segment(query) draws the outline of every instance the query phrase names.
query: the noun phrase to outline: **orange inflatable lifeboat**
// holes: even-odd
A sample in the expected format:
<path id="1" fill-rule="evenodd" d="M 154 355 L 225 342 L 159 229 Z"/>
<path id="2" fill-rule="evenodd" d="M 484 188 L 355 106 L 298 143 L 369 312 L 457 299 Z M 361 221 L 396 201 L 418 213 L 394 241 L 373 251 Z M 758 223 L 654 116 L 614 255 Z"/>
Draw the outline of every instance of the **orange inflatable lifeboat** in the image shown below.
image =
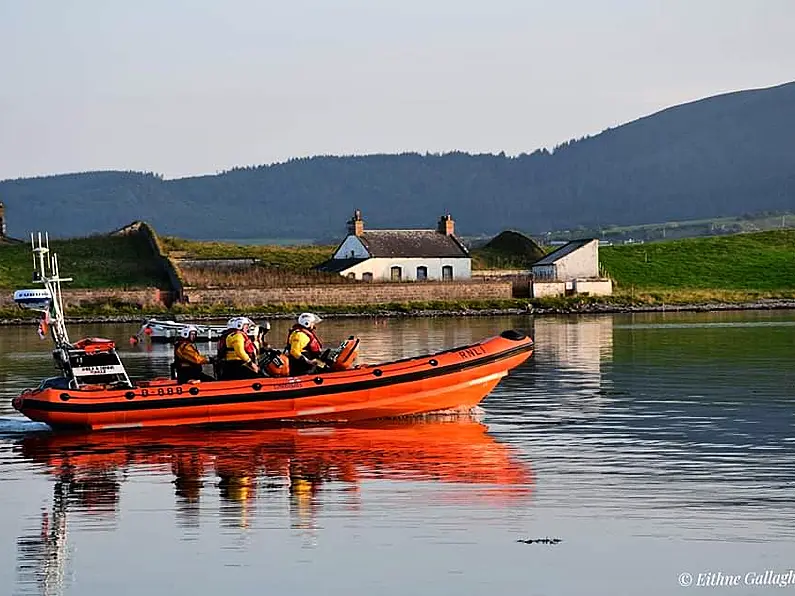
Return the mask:
<path id="1" fill-rule="evenodd" d="M 99 429 L 261 421 L 347 421 L 404 416 L 457 408 L 474 407 L 514 368 L 531 356 L 534 345 L 532 339 L 521 332 L 511 330 L 480 342 L 436 353 L 374 365 L 363 365 L 351 368 L 293 377 L 264 377 L 255 379 L 210 381 L 181 384 L 171 379 L 132 381 L 127 376 L 115 350 L 91 354 L 85 349 L 68 349 L 60 359 L 64 376 L 44 380 L 36 389 L 28 390 L 14 400 L 13 407 L 29 418 L 56 427 L 79 427 Z M 356 351 L 355 339 L 345 349 L 348 356 L 336 366 L 348 365 Z"/>

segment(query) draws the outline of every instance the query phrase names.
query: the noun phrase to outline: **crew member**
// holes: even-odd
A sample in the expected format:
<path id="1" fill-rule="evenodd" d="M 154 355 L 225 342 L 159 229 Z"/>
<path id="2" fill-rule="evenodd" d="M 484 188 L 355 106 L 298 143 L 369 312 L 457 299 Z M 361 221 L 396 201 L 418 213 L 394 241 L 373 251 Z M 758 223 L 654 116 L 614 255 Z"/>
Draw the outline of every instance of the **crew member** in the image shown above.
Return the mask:
<path id="1" fill-rule="evenodd" d="M 296 323 L 291 329 L 288 335 L 286 351 L 288 355 L 290 375 L 294 376 L 311 373 L 317 366 L 323 366 L 318 360 L 322 352 L 322 344 L 315 332 L 316 326 L 322 319 L 313 313 L 302 313 L 298 318 Z"/>
<path id="2" fill-rule="evenodd" d="M 174 351 L 174 365 L 177 379 L 180 384 L 195 380 L 205 381 L 210 380 L 215 380 L 213 377 L 203 373 L 202 365 L 209 363 L 209 359 L 201 354 L 195 344 L 198 331 L 195 326 L 191 325 L 184 328 L 180 331 L 180 338 L 175 342 Z"/>
<path id="3" fill-rule="evenodd" d="M 219 337 L 217 361 L 220 369 L 219 378 L 225 380 L 254 378 L 260 376 L 257 361 L 257 349 L 247 333 L 254 325 L 251 320 L 245 317 L 236 317 L 228 321 L 227 330 Z"/>
<path id="4" fill-rule="evenodd" d="M 267 321 L 263 321 L 258 326 L 257 338 L 254 341 L 255 347 L 257 351 L 258 359 L 261 359 L 267 352 L 270 346 L 265 337 L 271 329 L 271 324 Z"/>

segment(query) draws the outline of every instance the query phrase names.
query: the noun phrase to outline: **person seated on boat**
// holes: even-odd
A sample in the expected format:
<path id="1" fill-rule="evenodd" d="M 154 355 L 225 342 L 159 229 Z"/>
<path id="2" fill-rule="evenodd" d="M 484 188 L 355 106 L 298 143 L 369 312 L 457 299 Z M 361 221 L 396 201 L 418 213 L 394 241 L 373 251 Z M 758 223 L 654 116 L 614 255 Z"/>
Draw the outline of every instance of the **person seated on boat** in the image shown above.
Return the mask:
<path id="1" fill-rule="evenodd" d="M 255 347 L 257 351 L 258 358 L 262 358 L 266 353 L 270 346 L 265 337 L 271 329 L 271 324 L 267 321 L 263 321 L 258 326 L 258 331 L 256 339 L 254 341 Z"/>
<path id="2" fill-rule="evenodd" d="M 315 332 L 316 326 L 321 321 L 320 317 L 312 313 L 303 313 L 297 318 L 297 322 L 289 331 L 285 353 L 287 351 L 291 377 L 311 373 L 318 367 L 323 365 L 319 358 L 323 350 L 321 342 Z"/>
<path id="3" fill-rule="evenodd" d="M 209 359 L 201 354 L 195 344 L 198 330 L 195 326 L 191 325 L 184 328 L 180 331 L 180 338 L 175 342 L 174 349 L 174 365 L 177 379 L 179 383 L 186 383 L 192 380 L 198 380 L 202 381 L 215 380 L 212 376 L 205 374 L 202 369 L 202 365 L 209 363 Z"/>
<path id="4" fill-rule="evenodd" d="M 219 369 L 218 380 L 247 379 L 261 376 L 257 360 L 257 350 L 248 333 L 254 323 L 246 317 L 236 317 L 228 320 L 227 329 L 219 338 L 218 347 L 217 362 Z"/>

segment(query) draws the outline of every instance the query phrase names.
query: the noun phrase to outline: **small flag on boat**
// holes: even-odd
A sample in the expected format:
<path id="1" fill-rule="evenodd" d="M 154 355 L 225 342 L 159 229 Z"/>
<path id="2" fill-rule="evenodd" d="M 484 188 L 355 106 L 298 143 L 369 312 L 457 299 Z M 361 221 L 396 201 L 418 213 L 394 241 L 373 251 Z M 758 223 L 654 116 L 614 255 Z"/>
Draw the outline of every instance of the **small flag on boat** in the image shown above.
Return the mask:
<path id="1" fill-rule="evenodd" d="M 49 332 L 49 325 L 51 321 L 50 317 L 49 312 L 45 312 L 39 324 L 38 329 L 38 334 L 41 340 L 45 339 Z"/>

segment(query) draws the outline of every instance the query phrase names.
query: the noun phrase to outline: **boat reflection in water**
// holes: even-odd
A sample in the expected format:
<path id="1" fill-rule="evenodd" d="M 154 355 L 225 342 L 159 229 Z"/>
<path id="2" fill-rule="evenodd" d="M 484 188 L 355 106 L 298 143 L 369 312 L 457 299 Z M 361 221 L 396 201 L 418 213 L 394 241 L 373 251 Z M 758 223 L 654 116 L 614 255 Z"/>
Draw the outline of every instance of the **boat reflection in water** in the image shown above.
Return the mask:
<path id="1" fill-rule="evenodd" d="M 323 486 L 336 483 L 336 489 L 353 493 L 348 501 L 357 501 L 362 481 L 377 480 L 464 484 L 477 490 L 465 491 L 459 497 L 495 506 L 530 497 L 532 477 L 529 467 L 517 459 L 512 451 L 488 434 L 487 427 L 468 415 L 434 416 L 417 421 L 375 421 L 354 426 L 306 427 L 249 427 L 234 430 L 152 429 L 125 432 L 37 433 L 21 438 L 14 447 L 18 455 L 43 468 L 56 479 L 51 513 L 45 513 L 41 529 L 19 539 L 20 574 L 33 573 L 24 583 L 58 583 L 63 574 L 67 515 L 92 516 L 92 527 L 112 529 L 124 500 L 121 495 L 126 477 L 171 475 L 176 499 L 176 516 L 182 527 L 198 527 L 202 500 L 218 502 L 220 520 L 226 526 L 248 526 L 258 504 L 278 495 L 289 494 L 291 528 L 311 529 L 325 501 L 317 497 Z M 200 516 L 213 515 L 204 507 Z"/>

